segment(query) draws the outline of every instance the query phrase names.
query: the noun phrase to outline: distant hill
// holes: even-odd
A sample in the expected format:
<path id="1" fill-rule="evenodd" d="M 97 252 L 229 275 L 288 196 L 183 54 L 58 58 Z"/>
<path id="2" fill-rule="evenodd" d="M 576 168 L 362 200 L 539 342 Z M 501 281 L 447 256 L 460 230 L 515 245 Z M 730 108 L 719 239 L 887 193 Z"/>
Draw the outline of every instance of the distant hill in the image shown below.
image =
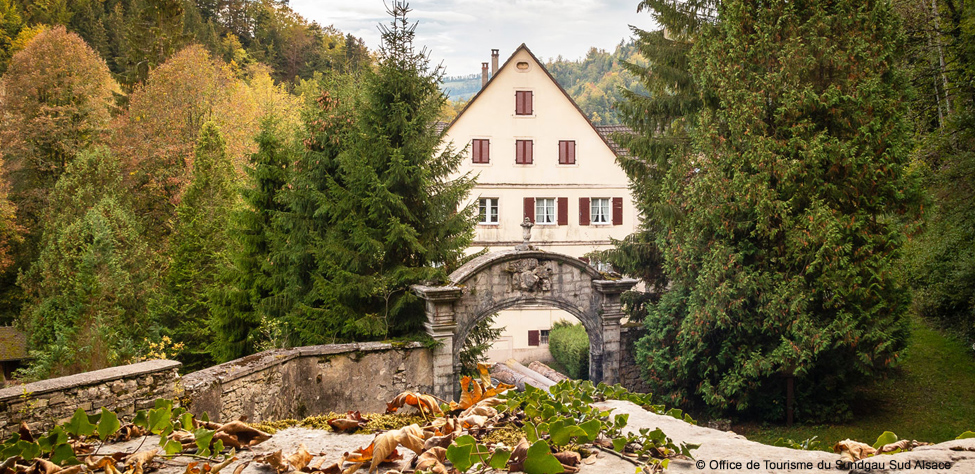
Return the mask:
<path id="1" fill-rule="evenodd" d="M 619 43 L 613 53 L 592 47 L 584 58 L 577 60 L 566 60 L 560 56 L 545 63 L 546 67 L 592 121 L 598 125 L 615 125 L 619 123 L 612 105 L 621 99 L 620 88 L 634 90 L 643 90 L 638 81 L 628 72 L 623 69 L 622 61 L 640 63 L 644 61 L 637 51 L 633 41 Z M 481 87 L 481 74 L 445 77 L 441 88 L 448 94 L 451 102 L 468 101 Z"/>

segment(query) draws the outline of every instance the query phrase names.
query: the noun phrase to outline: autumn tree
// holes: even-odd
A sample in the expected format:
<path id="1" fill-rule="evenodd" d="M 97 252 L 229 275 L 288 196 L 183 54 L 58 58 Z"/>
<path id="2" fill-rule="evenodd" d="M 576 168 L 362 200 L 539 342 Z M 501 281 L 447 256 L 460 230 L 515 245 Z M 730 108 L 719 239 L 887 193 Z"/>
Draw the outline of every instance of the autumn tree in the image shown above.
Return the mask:
<path id="1" fill-rule="evenodd" d="M 887 2 L 815 2 L 775 1 L 762 4 L 725 0 L 718 9 L 720 20 L 695 39 L 689 67 L 703 100 L 698 125 L 689 131 L 693 146 L 670 167 L 660 189 L 661 204 L 675 210 L 676 219 L 666 223 L 662 260 L 673 285 L 644 321 L 649 334 L 638 343 L 637 353 L 654 392 L 670 394 L 673 402 L 701 401 L 716 412 L 750 413 L 770 419 L 784 419 L 785 377 L 795 377 L 797 417 L 807 420 L 848 418 L 853 387 L 896 366 L 909 334 L 905 315 L 908 299 L 896 265 L 904 238 L 895 216 L 909 211 L 917 196 L 907 169 L 910 134 L 903 99 L 907 84 L 897 66 L 903 33 Z"/>
<path id="2" fill-rule="evenodd" d="M 17 3 L 13 0 L 0 0 L 0 74 L 3 74 L 12 55 L 11 49 L 13 41 L 17 36 L 23 26 L 23 20 L 17 7 Z"/>
<path id="3" fill-rule="evenodd" d="M 151 335 L 155 325 L 147 316 L 147 302 L 155 290 L 158 265 L 142 237 L 142 227 L 123 196 L 119 161 L 106 150 L 102 148 L 80 153 L 68 165 L 51 192 L 50 204 L 43 214 L 43 240 L 39 257 L 19 281 L 28 297 L 21 320 L 29 336 L 32 360 L 27 375 L 31 378 L 42 378 L 76 373 L 127 363 L 140 352 L 145 339 Z"/>
<path id="4" fill-rule="evenodd" d="M 202 128 L 196 146 L 190 183 L 177 209 L 175 226 L 169 249 L 169 265 L 165 280 L 165 294 L 153 306 L 152 310 L 158 320 L 163 321 L 172 340 L 185 344 L 179 359 L 190 369 L 200 369 L 210 365 L 209 345 L 213 339 L 210 312 L 210 296 L 218 285 L 218 275 L 229 266 L 230 217 L 236 200 L 235 172 L 226 152 L 226 146 L 216 125 L 208 121 Z"/>

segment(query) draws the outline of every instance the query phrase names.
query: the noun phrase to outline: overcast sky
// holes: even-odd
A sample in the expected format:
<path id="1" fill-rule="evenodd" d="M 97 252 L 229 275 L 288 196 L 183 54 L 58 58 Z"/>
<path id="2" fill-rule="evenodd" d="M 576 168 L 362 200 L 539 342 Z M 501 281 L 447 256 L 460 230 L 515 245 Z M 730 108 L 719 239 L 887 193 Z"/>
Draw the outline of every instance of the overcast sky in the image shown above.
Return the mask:
<path id="1" fill-rule="evenodd" d="M 638 0 L 412 0 L 410 20 L 420 21 L 416 31 L 415 47 L 426 46 L 434 63 L 443 61 L 447 75 L 462 75 L 480 72 L 481 62 L 490 61 L 490 49 L 500 49 L 501 64 L 523 42 L 543 61 L 560 55 L 567 59 L 582 58 L 591 46 L 612 51 L 620 41 L 632 37 L 628 24 L 645 29 L 653 29 L 653 21 L 647 12 L 636 13 Z M 339 30 L 363 38 L 371 51 L 377 49 L 379 44 L 378 24 L 389 20 L 382 0 L 290 0 L 290 7 L 305 17 L 324 25 L 335 25 Z"/>

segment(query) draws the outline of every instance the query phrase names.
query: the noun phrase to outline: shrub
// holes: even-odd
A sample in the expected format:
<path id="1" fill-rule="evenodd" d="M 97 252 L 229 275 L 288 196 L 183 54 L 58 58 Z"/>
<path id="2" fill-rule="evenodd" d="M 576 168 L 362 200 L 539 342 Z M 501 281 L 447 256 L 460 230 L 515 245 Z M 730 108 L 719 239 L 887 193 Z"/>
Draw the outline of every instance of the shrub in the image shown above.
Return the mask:
<path id="1" fill-rule="evenodd" d="M 589 369 L 589 339 L 584 327 L 580 324 L 572 324 L 566 321 L 558 321 L 553 326 L 549 335 L 549 350 L 555 360 L 566 369 L 567 375 L 574 379 L 588 379 Z"/>

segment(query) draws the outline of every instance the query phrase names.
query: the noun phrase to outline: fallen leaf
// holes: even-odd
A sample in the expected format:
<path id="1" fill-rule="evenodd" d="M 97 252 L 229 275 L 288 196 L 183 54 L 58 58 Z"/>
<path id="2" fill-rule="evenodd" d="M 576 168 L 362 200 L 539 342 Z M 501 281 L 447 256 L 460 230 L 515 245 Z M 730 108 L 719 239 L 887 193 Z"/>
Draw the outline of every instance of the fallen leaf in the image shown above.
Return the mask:
<path id="1" fill-rule="evenodd" d="M 344 470 L 343 469 L 342 474 L 351 474 L 355 472 L 361 468 L 365 463 L 364 462 L 360 462 L 352 465 L 348 467 Z"/>
<path id="2" fill-rule="evenodd" d="M 248 461 L 241 464 L 236 467 L 233 474 L 241 474 L 245 468 L 249 465 L 251 461 Z"/>
<path id="3" fill-rule="evenodd" d="M 421 470 L 428 470 L 436 474 L 449 474 L 443 463 L 446 453 L 446 449 L 442 447 L 434 447 L 424 452 L 418 457 L 415 469 L 418 471 Z"/>
<path id="4" fill-rule="evenodd" d="M 21 440 L 30 443 L 34 442 L 34 439 L 28 425 L 26 421 L 21 421 L 18 432 Z"/>
<path id="5" fill-rule="evenodd" d="M 238 438 L 225 432 L 215 432 L 213 436 L 212 441 L 214 443 L 217 441 L 222 441 L 224 447 L 227 447 L 235 449 L 242 449 L 244 446 L 241 445 Z"/>
<path id="6" fill-rule="evenodd" d="M 430 395 L 426 395 L 415 392 L 404 391 L 398 395 L 391 401 L 387 405 L 386 413 L 393 413 L 405 405 L 415 406 L 421 413 L 439 414 L 443 414 L 435 398 Z"/>
<path id="7" fill-rule="evenodd" d="M 458 418 L 458 420 L 464 428 L 483 428 L 487 424 L 488 418 L 484 416 L 478 415 L 472 415 L 462 418 Z"/>
<path id="8" fill-rule="evenodd" d="M 369 420 L 362 417 L 360 411 L 348 411 L 344 418 L 339 418 L 339 417 L 328 419 L 327 422 L 335 431 L 346 432 L 354 432 L 360 428 L 365 427 Z"/>
<path id="9" fill-rule="evenodd" d="M 914 445 L 912 441 L 904 439 L 896 442 L 887 444 L 883 446 L 878 450 L 878 454 L 886 453 L 900 450 L 901 451 L 907 451 L 912 449 Z"/>
<path id="10" fill-rule="evenodd" d="M 574 466 L 578 465 L 581 461 L 581 456 L 579 453 L 572 451 L 563 451 L 565 452 L 554 453 L 553 455 L 558 459 L 560 463 L 566 466 Z"/>
<path id="11" fill-rule="evenodd" d="M 404 447 L 411 450 L 418 455 L 423 452 L 425 440 L 428 436 L 417 424 L 413 424 L 394 431 L 394 436 L 397 442 Z"/>
<path id="12" fill-rule="evenodd" d="M 845 461 L 851 462 L 859 460 L 877 453 L 876 449 L 867 444 L 849 439 L 845 439 L 836 443 L 833 448 L 834 452 L 840 454 L 842 459 Z"/>
<path id="13" fill-rule="evenodd" d="M 398 443 L 396 436 L 400 430 L 393 430 L 381 434 L 376 437 L 373 443 L 374 449 L 369 471 L 370 473 L 378 469 L 378 465 L 382 462 L 389 456 L 395 454 Z"/>
<path id="14" fill-rule="evenodd" d="M 135 453 L 125 458 L 126 473 L 143 474 L 145 464 L 151 462 L 158 452 L 158 449 L 154 449 L 150 451 L 144 451 Z"/>
<path id="15" fill-rule="evenodd" d="M 185 471 L 184 469 L 184 474 L 199 474 L 203 471 L 201 469 L 196 467 L 200 463 L 198 462 L 189 462 L 191 463 L 187 464 Z"/>
<path id="16" fill-rule="evenodd" d="M 28 469 L 25 474 L 54 474 L 61 470 L 61 468 L 53 463 L 49 461 L 42 459 L 37 459 Z"/>
<path id="17" fill-rule="evenodd" d="M 270 434 L 256 429 L 246 424 L 239 421 L 232 421 L 221 426 L 215 431 L 226 433 L 236 438 L 242 446 L 253 446 L 271 438 Z"/>
<path id="18" fill-rule="evenodd" d="M 512 452 L 511 456 L 509 458 L 509 472 L 515 472 L 524 470 L 524 462 L 527 457 L 527 453 L 530 446 L 526 438 L 522 437 Z"/>
<path id="19" fill-rule="evenodd" d="M 278 473 L 286 472 L 290 467 L 288 463 L 285 460 L 282 454 L 282 450 L 280 449 L 271 453 L 256 456 L 253 461 L 264 464 L 267 464 Z"/>
<path id="20" fill-rule="evenodd" d="M 301 443 L 296 451 L 292 455 L 287 456 L 286 460 L 294 470 L 302 470 L 314 458 L 307 450 L 305 444 Z"/>
<path id="21" fill-rule="evenodd" d="M 238 459 L 235 455 L 233 448 L 224 461 L 213 466 L 209 470 L 209 474 L 219 474 L 219 472 L 230 464 Z M 305 445 L 301 445 L 302 447 Z"/>

